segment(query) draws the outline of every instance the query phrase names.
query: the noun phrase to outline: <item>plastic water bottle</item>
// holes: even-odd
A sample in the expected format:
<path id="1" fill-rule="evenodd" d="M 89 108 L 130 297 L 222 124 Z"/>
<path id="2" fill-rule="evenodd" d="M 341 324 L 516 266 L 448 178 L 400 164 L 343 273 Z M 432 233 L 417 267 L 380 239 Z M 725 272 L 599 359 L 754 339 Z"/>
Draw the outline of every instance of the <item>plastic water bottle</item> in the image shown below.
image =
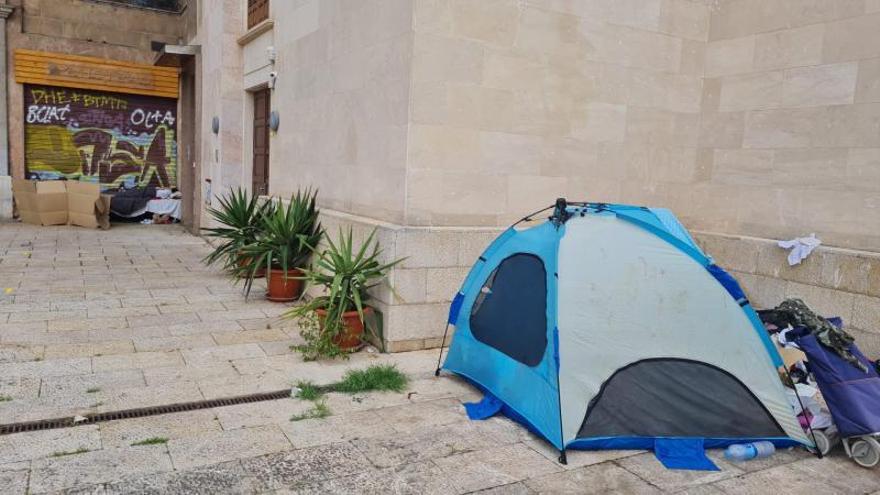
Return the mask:
<path id="1" fill-rule="evenodd" d="M 761 441 L 751 443 L 730 445 L 726 450 L 724 454 L 725 458 L 732 461 L 744 461 L 768 457 L 775 453 L 775 447 L 771 442 L 765 441 Z"/>

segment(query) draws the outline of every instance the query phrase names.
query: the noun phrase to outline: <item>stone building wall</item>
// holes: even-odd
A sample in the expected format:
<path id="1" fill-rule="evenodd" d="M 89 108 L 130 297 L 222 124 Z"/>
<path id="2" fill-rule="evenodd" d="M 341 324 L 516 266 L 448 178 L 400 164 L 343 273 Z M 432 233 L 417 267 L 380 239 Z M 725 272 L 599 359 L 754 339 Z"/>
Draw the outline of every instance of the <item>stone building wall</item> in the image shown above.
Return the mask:
<path id="1" fill-rule="evenodd" d="M 250 168 L 251 158 L 243 155 L 243 135 L 246 128 L 253 125 L 244 112 L 245 94 L 243 84 L 243 54 L 236 40 L 244 33 L 246 5 L 242 0 L 215 0 L 211 2 L 201 1 L 193 23 L 195 35 L 186 42 L 201 47 L 197 59 L 196 98 L 195 107 L 197 134 L 201 137 L 195 144 L 198 149 L 196 187 L 200 188 L 199 195 L 207 193 L 207 184 L 210 179 L 212 196 L 217 196 L 232 188 L 237 188 L 249 184 L 245 179 L 245 169 Z M 209 217 L 204 210 L 208 200 L 197 206 L 203 209 L 200 216 L 204 226 L 208 226 Z M 219 118 L 219 128 L 217 134 L 212 131 L 212 119 Z"/>
<path id="2" fill-rule="evenodd" d="M 413 2 L 409 0 L 367 0 L 355 2 L 307 0 L 297 0 L 284 5 L 273 1 L 274 41 L 277 52 L 276 70 L 278 75 L 271 105 L 280 115 L 280 130 L 271 140 L 270 191 L 273 195 L 288 197 L 300 187 L 310 186 L 318 188 L 323 206 L 383 221 L 403 223 L 406 192 L 405 176 L 408 121 Z"/>
<path id="3" fill-rule="evenodd" d="M 676 209 L 692 228 L 760 237 L 787 238 L 815 232 L 827 245 L 880 252 L 880 2 L 873 0 L 728 0 L 711 9 L 706 51 L 698 161 L 702 179 L 682 195 Z"/>
<path id="4" fill-rule="evenodd" d="M 392 351 L 439 345 L 449 301 L 479 252 L 504 226 L 562 196 L 578 200 L 620 202 L 670 207 L 698 235 L 706 250 L 737 275 L 758 307 L 772 307 L 788 296 L 800 296 L 822 313 L 842 315 L 869 351 L 880 352 L 880 295 L 877 291 L 880 208 L 880 101 L 875 96 L 880 85 L 877 0 L 480 0 L 373 0 L 352 6 L 340 1 L 300 0 L 272 13 L 278 25 L 290 26 L 283 35 L 276 29 L 278 83 L 272 106 L 281 112 L 281 129 L 272 142 L 271 193 L 284 196 L 304 185 L 319 186 L 328 230 L 351 224 L 360 235 L 376 227 L 388 256 L 410 256 L 391 276 L 397 293 L 377 292 Z M 789 269 L 773 240 L 815 232 L 827 244 L 801 266 Z"/>
<path id="5" fill-rule="evenodd" d="M 491 0 L 483 1 L 433 0 L 416 2 L 407 179 L 407 223 L 418 225 L 503 225 L 562 196 L 577 200 L 667 204 L 699 175 L 696 157 L 700 114 L 703 53 L 708 31 L 709 9 L 704 3 L 685 0 L 588 0 L 572 2 L 549 0 Z"/>

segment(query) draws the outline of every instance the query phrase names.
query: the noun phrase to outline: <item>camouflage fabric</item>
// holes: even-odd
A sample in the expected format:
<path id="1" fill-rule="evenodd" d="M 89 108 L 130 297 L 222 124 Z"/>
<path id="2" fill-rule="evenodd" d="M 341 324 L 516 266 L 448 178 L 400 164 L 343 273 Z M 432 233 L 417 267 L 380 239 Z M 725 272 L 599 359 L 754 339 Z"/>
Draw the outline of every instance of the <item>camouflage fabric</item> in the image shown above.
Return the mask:
<path id="1" fill-rule="evenodd" d="M 801 299 L 793 298 L 784 301 L 772 310 L 761 311 L 761 317 L 766 322 L 784 328 L 790 325 L 794 327 L 806 327 L 819 342 L 832 350 L 842 358 L 864 372 L 868 371 L 867 367 L 854 356 L 849 350 L 849 346 L 854 342 L 854 338 L 842 329 L 837 327 L 826 319 L 814 313 Z"/>

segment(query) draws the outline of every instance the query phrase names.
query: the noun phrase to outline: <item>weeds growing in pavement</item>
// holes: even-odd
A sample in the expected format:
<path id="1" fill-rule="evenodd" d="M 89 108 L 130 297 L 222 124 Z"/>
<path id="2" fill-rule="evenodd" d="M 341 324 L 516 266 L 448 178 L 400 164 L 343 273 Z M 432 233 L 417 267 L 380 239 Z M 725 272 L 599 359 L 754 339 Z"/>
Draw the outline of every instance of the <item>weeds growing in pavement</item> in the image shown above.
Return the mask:
<path id="1" fill-rule="evenodd" d="M 332 389 L 339 392 L 354 393 L 372 391 L 388 391 L 401 392 L 405 390 L 408 380 L 405 374 L 398 370 L 395 365 L 372 365 L 365 369 L 361 370 L 349 370 L 345 375 L 342 381 L 333 385 Z"/>
<path id="2" fill-rule="evenodd" d="M 138 446 L 153 445 L 166 444 L 168 441 L 168 439 L 163 437 L 152 437 L 147 439 L 133 443 L 132 442 L 131 446 Z"/>
<path id="3" fill-rule="evenodd" d="M 310 381 L 299 381 L 296 385 L 298 390 L 296 397 L 304 400 L 315 401 L 323 396 L 324 392 L 321 388 Z"/>
<path id="4" fill-rule="evenodd" d="M 293 422 L 309 419 L 323 419 L 333 414 L 324 400 L 315 403 L 313 407 L 306 411 L 300 414 L 294 415 L 289 420 Z"/>
<path id="5" fill-rule="evenodd" d="M 61 451 L 55 452 L 50 456 L 55 457 L 61 457 L 85 453 L 91 450 L 84 448 L 80 448 L 72 451 Z"/>

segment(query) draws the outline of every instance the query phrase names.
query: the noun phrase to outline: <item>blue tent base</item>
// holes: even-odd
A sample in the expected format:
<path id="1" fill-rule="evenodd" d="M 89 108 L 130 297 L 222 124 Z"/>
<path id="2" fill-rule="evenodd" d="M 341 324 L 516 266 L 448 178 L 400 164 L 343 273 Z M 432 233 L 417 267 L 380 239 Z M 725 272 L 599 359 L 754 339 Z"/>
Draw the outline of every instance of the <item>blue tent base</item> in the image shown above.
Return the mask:
<path id="1" fill-rule="evenodd" d="M 465 403 L 463 404 L 469 419 L 474 420 L 482 420 L 487 419 L 495 415 L 502 410 L 503 402 L 490 393 L 486 393 L 481 401 L 472 403 Z"/>
<path id="2" fill-rule="evenodd" d="M 659 437 L 598 437 L 600 438 L 578 439 L 568 443 L 560 453 L 559 462 L 566 464 L 565 450 L 644 450 L 653 451 L 657 457 L 657 444 L 666 445 L 677 445 L 683 442 L 699 442 L 702 450 L 725 448 L 733 444 L 767 441 L 772 442 L 777 449 L 801 446 L 806 447 L 803 443 L 788 437 L 715 438 Z M 545 438 L 532 424 L 477 382 L 466 375 L 452 370 L 447 370 L 459 376 L 485 394 L 480 402 L 463 404 L 470 420 L 482 420 L 500 414 L 521 425 L 539 437 Z M 658 455 L 658 460 L 670 469 L 696 469 L 684 467 L 671 467 Z M 695 466 L 700 465 L 698 461 L 693 461 Z M 670 463 L 685 461 L 671 460 Z M 559 448 L 548 441 L 555 449 Z"/>
<path id="3" fill-rule="evenodd" d="M 668 469 L 707 471 L 721 471 L 706 455 L 703 439 L 699 438 L 689 438 L 687 439 L 656 439 L 654 445 L 654 453 L 656 458 Z"/>

